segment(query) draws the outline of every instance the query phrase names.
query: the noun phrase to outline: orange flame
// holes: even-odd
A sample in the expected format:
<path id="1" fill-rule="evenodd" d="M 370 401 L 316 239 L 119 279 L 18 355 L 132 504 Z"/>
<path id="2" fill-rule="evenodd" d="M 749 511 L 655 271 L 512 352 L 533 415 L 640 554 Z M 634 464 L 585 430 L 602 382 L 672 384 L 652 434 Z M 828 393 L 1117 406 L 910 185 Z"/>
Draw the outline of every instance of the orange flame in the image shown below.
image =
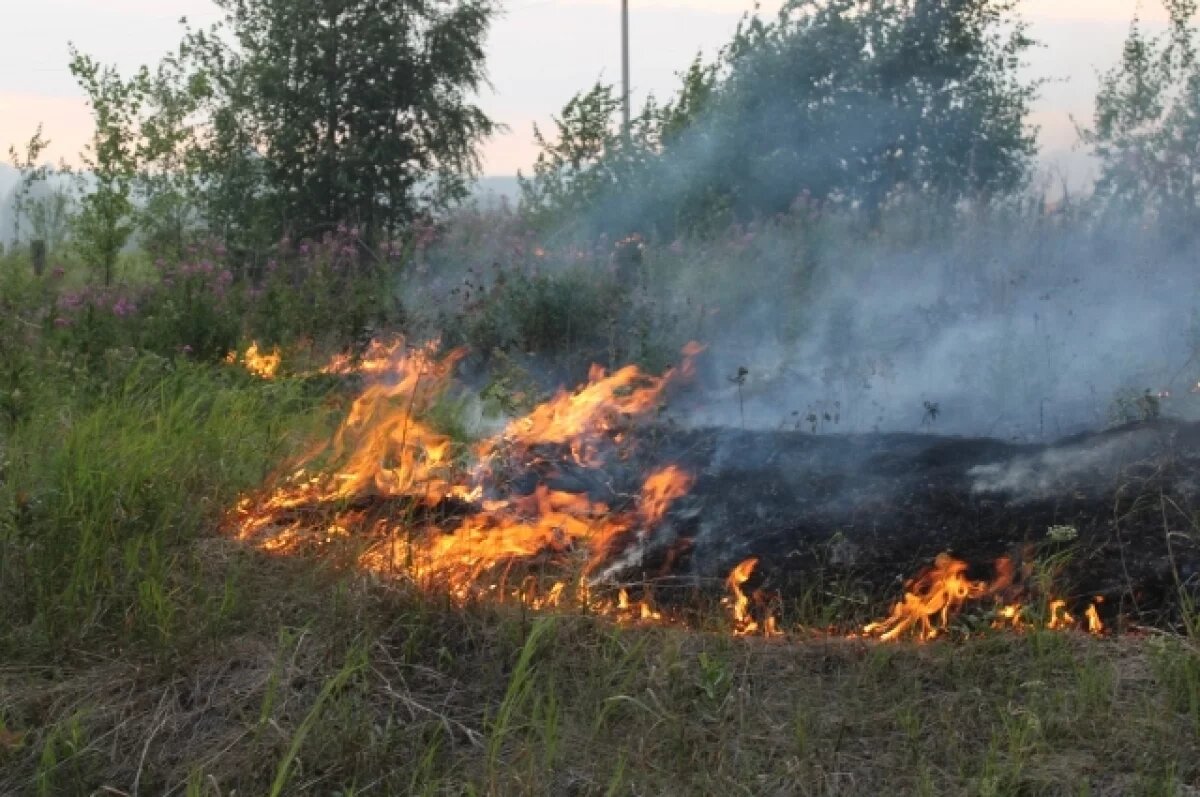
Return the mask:
<path id="1" fill-rule="evenodd" d="M 605 559 L 618 536 L 657 525 L 672 502 L 686 493 L 692 478 L 674 465 L 663 468 L 646 478 L 637 507 L 619 513 L 583 494 L 551 490 L 543 483 L 530 496 L 483 496 L 498 486 L 481 480 L 491 473 L 462 460 L 468 454 L 421 420 L 448 388 L 453 370 L 465 352 L 457 350 L 438 358 L 436 341 L 408 351 L 401 341 L 373 344 L 356 365 L 345 357 L 334 358 L 324 370 L 331 373 L 359 372 L 372 378 L 354 403 L 331 443 L 300 461 L 305 467 L 326 451 L 340 466 L 331 476 L 309 476 L 300 469 L 284 487 L 264 498 L 240 502 L 237 513 L 238 535 L 271 551 L 293 550 L 315 537 L 312 521 L 293 518 L 304 509 L 323 507 L 335 516 L 328 528 L 362 528 L 365 522 L 379 540 L 360 557 L 362 567 L 381 572 L 403 572 L 425 583 L 438 583 L 460 598 L 504 588 L 513 567 L 543 561 L 576 568 L 586 575 Z M 511 422 L 503 434 L 477 446 L 476 456 L 491 456 L 504 443 L 518 451 L 539 443 L 567 443 L 578 454 L 581 445 L 613 437 L 618 424 L 656 405 L 671 375 L 648 377 L 631 365 L 608 377 L 596 368 L 588 385 L 573 394 L 563 391 L 524 418 Z M 386 518 L 371 521 L 350 502 L 374 496 L 402 499 L 416 506 L 435 507 L 449 497 L 471 503 L 475 510 L 446 524 Z M 532 606 L 556 606 L 563 598 L 566 583 L 560 579 L 545 593 L 521 579 L 514 594 Z M 644 596 L 637 608 L 639 619 L 663 619 Z M 583 600 L 592 601 L 585 589 L 579 590 Z"/>
<path id="2" fill-rule="evenodd" d="M 968 602 L 1006 594 L 1014 584 L 1014 567 L 1011 559 L 1004 557 L 995 561 L 995 578 L 990 582 L 971 580 L 966 577 L 968 564 L 944 553 L 936 557 L 934 564 L 907 583 L 903 600 L 895 604 L 888 618 L 868 624 L 863 629 L 864 633 L 888 641 L 900 638 L 908 629 L 916 628 L 917 639 L 930 640 L 944 632 L 955 614 Z M 998 629 L 1023 630 L 1031 627 L 1025 606 L 1020 603 L 1007 603 L 997 607 L 992 627 Z M 1077 628 L 1078 623 L 1063 599 L 1052 599 L 1047 606 L 1046 629 L 1059 631 Z M 1086 612 L 1088 630 L 1098 634 L 1103 632 L 1103 626 L 1094 602 Z"/>
<path id="3" fill-rule="evenodd" d="M 658 523 L 672 503 L 679 498 L 687 494 L 692 484 L 693 478 L 676 466 L 670 465 L 651 474 L 644 482 L 640 505 L 640 510 L 645 521 L 650 524 Z"/>
<path id="4" fill-rule="evenodd" d="M 966 578 L 968 564 L 942 552 L 937 556 L 933 565 L 908 582 L 903 600 L 895 605 L 890 616 L 884 620 L 871 623 L 863 628 L 863 632 L 887 640 L 896 639 L 909 629 L 919 625 L 918 635 L 921 640 L 932 639 L 946 629 L 952 614 L 956 612 L 968 601 L 993 593 L 1009 580 L 1012 570 L 1010 561 L 1004 559 L 1005 565 L 997 564 L 998 577 L 992 585 Z"/>
<path id="5" fill-rule="evenodd" d="M 758 631 L 759 626 L 757 622 L 748 611 L 750 600 L 741 587 L 748 581 L 756 567 L 758 562 L 758 558 L 752 557 L 741 562 L 732 569 L 725 582 L 730 594 L 725 603 L 730 607 L 735 635 L 750 635 Z"/>
<path id="6" fill-rule="evenodd" d="M 273 379 L 282 363 L 282 357 L 277 347 L 269 353 L 260 351 L 256 341 L 251 343 L 240 359 L 244 367 L 251 373 L 264 379 Z M 235 364 L 239 359 L 237 354 L 235 350 L 226 356 L 225 361 L 230 364 Z"/>
<path id="7" fill-rule="evenodd" d="M 358 533 L 369 542 L 358 563 L 369 571 L 398 574 L 445 590 L 457 599 L 513 599 L 538 610 L 562 607 L 569 601 L 622 622 L 676 623 L 680 616 L 655 606 L 647 589 L 635 602 L 625 589 L 607 597 L 593 595 L 594 582 L 609 572 L 601 568 L 632 539 L 643 539 L 659 527 L 671 505 L 690 491 L 694 477 L 672 464 L 646 475 L 635 503 L 615 510 L 583 493 L 554 490 L 542 482 L 528 495 L 512 494 L 507 480 L 495 477 L 492 461 L 501 451 L 521 468 L 556 455 L 533 448 L 552 445 L 584 467 L 602 464 L 605 446 L 621 441 L 630 423 L 658 407 L 670 381 L 691 376 L 700 346 L 689 344 L 680 367 L 655 378 L 630 365 L 610 375 L 594 366 L 586 384 L 574 392 L 562 391 L 472 450 L 457 444 L 428 424 L 428 416 L 449 388 L 463 349 L 439 355 L 436 341 L 412 349 L 399 340 L 373 343 L 360 359 L 336 356 L 321 370 L 334 374 L 358 373 L 368 380 L 331 442 L 298 461 L 291 478 L 273 492 L 240 500 L 234 513 L 237 536 L 273 553 L 309 550 Z M 941 553 L 931 566 L 907 583 L 905 593 L 887 618 L 864 626 L 864 634 L 892 641 L 911 631 L 923 641 L 943 633 L 966 602 L 988 597 L 1012 599 L 1015 566 L 1007 557 L 996 561 L 992 582 L 969 580 L 967 563 Z M 774 636 L 782 633 L 760 590 L 748 595 L 745 588 L 760 560 L 750 557 L 733 568 L 725 581 L 733 634 Z M 1029 628 L 1026 607 L 1010 602 L 996 608 L 994 628 Z M 252 371 L 269 378 L 279 366 L 278 352 L 263 356 L 253 344 L 243 359 Z M 1046 627 L 1057 630 L 1077 625 L 1062 599 L 1051 602 Z M 1095 602 L 1085 612 L 1087 629 L 1101 634 L 1103 627 Z M 324 454 L 333 467 L 308 469 Z"/>
<path id="8" fill-rule="evenodd" d="M 1089 605 L 1085 613 L 1089 633 L 1099 635 L 1104 633 L 1105 628 L 1097 609 L 1097 603 L 1103 603 L 1103 596 L 1096 596 L 1094 602 Z"/>

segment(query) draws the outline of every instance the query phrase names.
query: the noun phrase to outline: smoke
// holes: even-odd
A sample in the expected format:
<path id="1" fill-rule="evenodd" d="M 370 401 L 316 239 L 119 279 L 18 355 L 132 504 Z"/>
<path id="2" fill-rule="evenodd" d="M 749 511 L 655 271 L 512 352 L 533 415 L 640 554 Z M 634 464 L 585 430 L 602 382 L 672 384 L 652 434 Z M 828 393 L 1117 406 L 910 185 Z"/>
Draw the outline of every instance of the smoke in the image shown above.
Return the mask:
<path id="1" fill-rule="evenodd" d="M 689 405 L 686 419 L 693 424 L 799 429 L 811 432 L 919 431 L 1037 441 L 1162 413 L 1191 416 L 1199 403 L 1191 389 L 1200 373 L 1196 311 L 1200 287 L 1191 276 L 1195 253 L 1135 229 L 1096 231 L 1079 222 L 1063 223 L 1028 215 L 1011 219 L 990 217 L 909 250 L 882 240 L 856 241 L 852 236 L 824 248 L 821 265 L 807 273 L 804 288 L 789 291 L 795 267 L 780 249 L 808 245 L 796 231 L 783 226 L 761 230 L 762 241 L 741 254 L 734 286 L 707 327 L 710 359 L 702 399 Z M 741 367 L 747 370 L 740 386 L 731 380 Z M 694 284 L 670 288 L 675 293 L 696 288 Z"/>
<path id="2" fill-rule="evenodd" d="M 977 466 L 967 472 L 972 481 L 972 491 L 976 493 L 1006 493 L 1023 502 L 1051 497 L 1068 488 L 1076 488 L 1081 484 L 1114 484 L 1119 477 L 1124 465 L 1142 460 L 1158 449 L 1159 437 L 1155 431 L 1143 428 L 1122 432 L 1099 441 L 1089 440 L 1057 447 L 1030 455 L 1013 457 L 1010 461 Z"/>

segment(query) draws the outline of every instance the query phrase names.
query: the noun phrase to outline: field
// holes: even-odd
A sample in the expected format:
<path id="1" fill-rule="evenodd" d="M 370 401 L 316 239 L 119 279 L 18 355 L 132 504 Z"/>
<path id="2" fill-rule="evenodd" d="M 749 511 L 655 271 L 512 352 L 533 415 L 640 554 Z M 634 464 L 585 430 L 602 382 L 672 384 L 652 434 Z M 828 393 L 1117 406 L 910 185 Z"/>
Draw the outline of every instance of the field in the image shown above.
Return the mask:
<path id="1" fill-rule="evenodd" d="M 789 583 L 769 555 L 767 525 L 741 519 L 727 533 L 760 559 L 756 575 L 730 583 L 727 562 L 697 547 L 670 566 L 700 587 L 677 599 L 645 579 L 575 590 L 656 528 L 686 529 L 689 503 L 738 489 L 736 480 L 703 479 L 706 462 L 753 462 L 734 448 L 675 459 L 700 480 L 665 492 L 659 515 L 636 486 L 659 466 L 648 464 L 601 501 L 596 491 L 642 461 L 620 447 L 630 440 L 659 453 L 690 439 L 675 424 L 747 426 L 787 438 L 827 459 L 806 478 L 840 501 L 867 473 L 837 447 L 899 424 L 856 387 L 865 376 L 913 415 L 906 428 L 935 436 L 1005 408 L 1015 430 L 1056 422 L 1028 400 L 1064 369 L 1027 353 L 1049 348 L 1007 330 L 1010 393 L 938 394 L 932 417 L 875 355 L 911 365 L 929 357 L 860 333 L 887 296 L 849 278 L 920 251 L 941 251 L 957 270 L 928 262 L 929 293 L 952 297 L 922 340 L 961 337 L 965 307 L 1019 315 L 1046 270 L 1029 266 L 1030 282 L 1006 289 L 976 229 L 953 239 L 879 238 L 857 250 L 858 263 L 828 252 L 842 222 L 791 221 L 684 248 L 646 246 L 632 293 L 607 250 L 540 252 L 496 222 L 466 215 L 386 290 L 377 272 L 350 280 L 337 243 L 291 257 L 279 278 L 225 278 L 217 255 L 164 269 L 130 255 L 114 291 L 88 294 L 76 265 L 35 278 L 20 255 L 3 261 L 6 312 L 0 357 L 0 587 L 7 600 L 0 636 L 0 789 L 3 794 L 756 794 L 1191 795 L 1200 785 L 1200 662 L 1191 567 L 1196 536 L 1187 483 L 1157 482 L 1156 504 L 1130 499 L 1121 518 L 1167 545 L 1165 581 L 1154 586 L 1168 610 L 1138 615 L 1119 600 L 1149 588 L 1143 572 L 1100 608 L 1109 630 L 1089 636 L 1082 613 L 1089 597 L 1071 575 L 1108 528 L 1101 509 L 1090 526 L 1064 509 L 1075 489 L 1042 497 L 1037 511 L 990 510 L 989 531 L 1038 541 L 1016 586 L 966 580 L 958 599 L 908 583 L 927 602 L 889 642 L 863 630 L 904 596 L 903 578 L 853 582 L 834 566 Z M 1141 424 L 1185 440 L 1191 426 L 1156 426 L 1160 404 L 1186 418 L 1191 406 L 1113 385 L 1098 425 Z M 803 358 L 764 372 L 779 344 L 821 337 L 832 316 L 854 357 L 821 357 L 827 377 L 818 392 L 802 373 L 820 370 Z M 822 550 L 886 520 L 883 502 L 829 523 Z M 1075 261 L 1052 226 L 1005 244 L 1061 264 Z M 556 418 L 583 393 L 603 399 L 566 436 L 552 436 L 536 419 Z M 524 549 L 456 548 L 471 522 Z M 641 368 L 619 387 L 586 372 L 589 362 Z M 364 339 L 395 340 L 408 335 L 375 375 Z M 887 572 L 911 577 L 936 554 L 912 549 Z M 721 265 L 752 254 L 759 267 L 734 280 Z M 1064 302 L 1092 295 L 1060 268 Z M 928 541 L 945 516 L 914 513 L 895 527 L 929 524 Z M 1018 617 L 1002 629 L 1000 599 L 1017 590 Z M 1064 328 L 1040 327 L 1064 353 L 1076 343 Z M 844 284 L 856 285 L 862 313 L 838 305 Z M 1112 357 L 1151 362 L 1140 338 Z M 1085 477 L 1052 456 L 1056 468 L 1095 488 L 1094 456 Z M 750 352 L 745 334 L 767 328 L 771 344 Z M 1049 604 L 1054 596 L 1074 600 L 1070 624 Z M 528 509 L 535 482 L 551 509 Z M 522 416 L 545 435 L 521 437 Z M 802 295 L 806 312 L 781 312 Z M 937 638 L 918 639 L 927 618 Z M 441 348 L 416 345 L 440 334 Z"/>

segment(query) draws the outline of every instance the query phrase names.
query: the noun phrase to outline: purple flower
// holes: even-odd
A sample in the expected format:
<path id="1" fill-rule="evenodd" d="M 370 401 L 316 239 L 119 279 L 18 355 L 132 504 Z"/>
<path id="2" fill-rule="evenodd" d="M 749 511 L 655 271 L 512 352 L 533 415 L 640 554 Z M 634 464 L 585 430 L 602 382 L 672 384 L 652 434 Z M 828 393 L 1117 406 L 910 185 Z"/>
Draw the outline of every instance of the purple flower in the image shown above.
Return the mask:
<path id="1" fill-rule="evenodd" d="M 310 251 L 310 247 L 308 243 L 303 243 L 299 248 L 300 254 L 305 255 L 309 254 Z"/>
<path id="2" fill-rule="evenodd" d="M 134 304 L 122 295 L 112 306 L 112 311 L 115 316 L 123 318 L 133 315 L 136 310 Z"/>
<path id="3" fill-rule="evenodd" d="M 81 294 L 75 293 L 69 293 L 63 295 L 58 298 L 57 303 L 58 307 L 63 310 L 72 311 L 79 309 L 84 304 L 84 298 Z"/>
<path id="4" fill-rule="evenodd" d="M 61 316 L 55 318 L 53 323 L 56 327 L 63 328 L 70 326 L 73 322 L 69 319 Z"/>

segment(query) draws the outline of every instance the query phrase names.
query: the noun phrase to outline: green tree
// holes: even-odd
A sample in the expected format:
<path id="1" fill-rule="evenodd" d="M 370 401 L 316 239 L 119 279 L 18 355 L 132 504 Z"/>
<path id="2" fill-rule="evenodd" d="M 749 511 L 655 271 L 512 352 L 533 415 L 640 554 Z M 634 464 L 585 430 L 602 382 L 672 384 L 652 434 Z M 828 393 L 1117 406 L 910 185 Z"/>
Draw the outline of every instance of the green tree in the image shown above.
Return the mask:
<path id="1" fill-rule="evenodd" d="M 190 45 L 204 69 L 210 125 L 203 153 L 198 155 L 211 219 L 227 231 L 238 214 L 247 214 L 263 232 L 313 238 L 343 223 L 358 225 L 368 243 L 396 234 L 417 215 L 463 197 L 478 167 L 477 146 L 495 127 L 473 101 L 485 81 L 483 40 L 494 11 L 489 0 L 431 3 L 415 0 L 217 0 L 226 13 L 224 25 L 213 33 L 193 36 Z"/>
<path id="2" fill-rule="evenodd" d="M 38 162 L 50 143 L 43 135 L 43 129 L 40 125 L 20 153 L 15 146 L 9 149 L 10 161 L 19 174 L 19 180 L 9 199 L 9 210 L 12 215 L 12 244 L 15 248 L 25 239 L 46 241 L 51 248 L 57 247 L 66 238 L 66 228 L 71 212 L 72 196 L 56 177 L 70 173 L 64 166 L 57 171 L 48 164 Z M 28 225 L 28 231 L 24 230 L 23 223 Z"/>
<path id="3" fill-rule="evenodd" d="M 1026 179 L 1035 149 L 1035 131 L 1025 123 L 1039 84 L 1019 77 L 1022 54 L 1033 44 L 1011 0 L 789 0 L 773 20 L 749 16 L 712 65 L 697 60 L 685 74 L 679 95 L 661 107 L 649 103 L 628 153 L 614 133 L 614 98 L 596 89 L 574 98 L 557 121 L 559 136 L 553 143 L 539 138 L 543 151 L 524 197 L 536 209 L 558 206 L 574 214 L 581 201 L 602 219 L 664 231 L 702 228 L 718 218 L 748 218 L 787 211 L 799 196 L 818 203 L 837 202 L 860 207 L 876 222 L 882 205 L 897 194 L 918 194 L 949 203 L 966 196 L 986 198 L 1014 190 Z"/>
<path id="4" fill-rule="evenodd" d="M 1032 43 L 1010 0 L 791 0 L 772 23 L 754 19 L 740 29 L 726 56 L 726 72 L 711 118 L 717 144 L 706 146 L 717 179 L 734 198 L 738 214 L 785 211 L 801 191 L 820 202 L 836 198 L 858 203 L 872 215 L 897 191 L 925 194 L 948 200 L 1011 191 L 1025 178 L 1034 149 L 1034 132 L 1024 122 L 1038 86 L 1017 76 L 1021 55 Z"/>
<path id="5" fill-rule="evenodd" d="M 661 122 L 652 100 L 641 113 L 631 120 L 629 139 L 625 138 L 619 123 L 622 102 L 611 85 L 597 83 L 590 89 L 571 98 L 553 121 L 556 133 L 549 139 L 538 126 L 534 126 L 534 138 L 540 149 L 530 177 L 518 172 L 522 210 L 534 223 L 555 226 L 571 221 L 577 223 L 581 232 L 593 232 L 621 225 L 603 213 L 602 206 L 631 190 L 643 174 L 657 151 Z"/>
<path id="6" fill-rule="evenodd" d="M 1196 0 L 1162 0 L 1169 17 L 1168 29 L 1160 36 L 1148 36 L 1137 17 L 1132 21 L 1118 65 L 1102 75 L 1091 128 L 1080 133 L 1101 161 L 1101 172 L 1096 188 L 1096 197 L 1120 214 L 1132 209 L 1156 215 L 1164 223 L 1179 230 L 1193 229 L 1200 213 L 1196 186 L 1200 178 L 1200 64 L 1197 60 Z"/>
<path id="7" fill-rule="evenodd" d="M 114 67 L 104 66 L 72 47 L 71 71 L 87 95 L 95 126 L 91 143 L 82 156 L 85 174 L 81 178 L 86 187 L 81 200 L 74 241 L 84 261 L 101 275 L 104 286 L 112 283 L 118 256 L 134 232 L 135 207 L 132 198 L 139 167 L 139 122 L 149 89 L 150 75 L 144 67 L 128 80 L 124 79 Z"/>

